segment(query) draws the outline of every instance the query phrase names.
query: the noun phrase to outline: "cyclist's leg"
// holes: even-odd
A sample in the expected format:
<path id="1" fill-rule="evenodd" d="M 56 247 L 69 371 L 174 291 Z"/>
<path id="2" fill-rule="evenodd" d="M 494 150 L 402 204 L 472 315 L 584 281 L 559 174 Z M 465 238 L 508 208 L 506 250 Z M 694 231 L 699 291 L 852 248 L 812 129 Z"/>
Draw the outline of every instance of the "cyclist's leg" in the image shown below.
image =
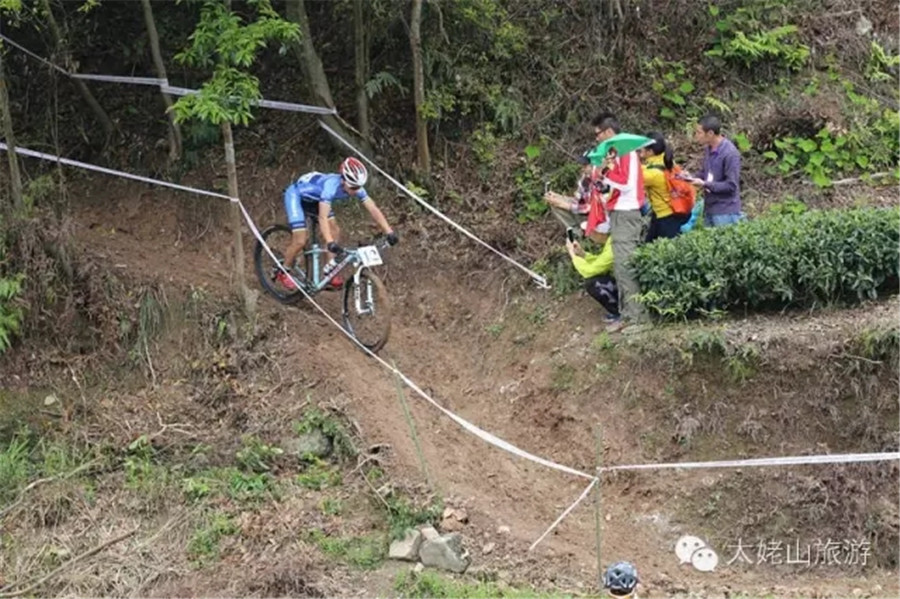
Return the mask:
<path id="1" fill-rule="evenodd" d="M 340 239 L 340 228 L 335 218 L 333 207 L 328 212 L 328 224 L 332 237 L 335 242 L 339 243 Z M 323 272 L 329 271 L 335 264 L 335 255 L 327 251 L 324 252 L 325 258 L 325 265 L 323 268 Z M 340 288 L 343 284 L 343 279 L 339 274 L 330 281 L 331 288 Z M 314 217 L 312 213 L 306 215 L 308 219 L 315 218 L 319 223 L 319 215 L 317 211 Z M 324 246 L 324 238 L 321 239 Z"/>
<path id="2" fill-rule="evenodd" d="M 340 229 L 336 221 L 333 207 L 330 208 L 328 216 L 328 224 L 334 241 L 339 243 L 340 237 Z M 316 222 L 319 222 L 319 203 L 303 204 L 310 207 L 307 213 L 307 219 L 315 218 Z M 326 250 L 325 253 L 326 262 L 330 262 L 334 259 L 334 255 Z M 324 247 L 325 243 L 324 238 L 319 230 L 319 241 Z M 317 228 L 321 231 L 321 225 Z"/>
<path id="3" fill-rule="evenodd" d="M 341 230 L 335 218 L 333 211 L 330 214 L 328 219 L 331 232 L 335 242 L 340 243 Z M 333 259 L 333 255 L 329 254 L 329 257 Z"/>
<path id="4" fill-rule="evenodd" d="M 287 214 L 288 224 L 292 231 L 292 238 L 290 243 L 284 254 L 284 263 L 287 268 L 292 268 L 297 255 L 302 251 L 305 246 L 307 237 L 306 224 L 306 218 L 304 212 L 300 195 L 293 185 L 287 188 L 284 194 L 284 199 L 285 209 Z"/>

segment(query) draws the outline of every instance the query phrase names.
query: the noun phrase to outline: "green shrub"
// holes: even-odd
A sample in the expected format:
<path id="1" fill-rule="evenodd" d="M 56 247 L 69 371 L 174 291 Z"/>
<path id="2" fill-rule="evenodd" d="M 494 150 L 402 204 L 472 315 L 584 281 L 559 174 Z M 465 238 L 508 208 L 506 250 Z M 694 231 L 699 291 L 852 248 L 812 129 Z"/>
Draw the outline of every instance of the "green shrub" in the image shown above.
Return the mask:
<path id="1" fill-rule="evenodd" d="M 810 53 L 809 47 L 799 41 L 799 27 L 787 22 L 790 3 L 785 0 L 761 0 L 724 12 L 715 3 L 708 6 L 710 16 L 716 19 L 715 26 L 717 33 L 711 49 L 705 55 L 732 64 L 738 64 L 758 74 L 771 74 L 767 70 L 760 71 L 758 67 L 768 66 L 798 71 L 807 63 Z"/>
<path id="2" fill-rule="evenodd" d="M 24 313 L 21 307 L 16 303 L 16 297 L 20 294 L 23 277 L 19 275 L 9 278 L 0 277 L 0 353 L 2 353 L 12 345 L 12 336 L 19 332 Z"/>
<path id="3" fill-rule="evenodd" d="M 367 535 L 346 537 L 329 536 L 320 529 L 313 529 L 303 534 L 304 539 L 317 545 L 322 552 L 329 556 L 336 558 L 360 569 L 368 570 L 377 568 L 384 560 L 387 554 L 388 546 L 387 539 L 383 534 L 376 532 Z"/>
<path id="4" fill-rule="evenodd" d="M 22 433 L 12 439 L 7 446 L 0 449 L 0 506 L 4 506 L 18 494 L 19 488 L 25 484 L 29 477 L 31 466 L 29 459 L 30 451 L 28 440 Z"/>
<path id="5" fill-rule="evenodd" d="M 852 210 L 810 211 L 800 214 L 770 216 L 724 228 L 703 228 L 672 240 L 660 240 L 639 248 L 633 259 L 642 289 L 640 300 L 653 312 L 667 318 L 679 318 L 737 308 L 771 308 L 791 306 L 807 306 L 838 301 L 856 301 L 877 297 L 878 292 L 888 287 L 893 291 L 897 287 L 900 214 L 896 209 L 861 208 Z"/>

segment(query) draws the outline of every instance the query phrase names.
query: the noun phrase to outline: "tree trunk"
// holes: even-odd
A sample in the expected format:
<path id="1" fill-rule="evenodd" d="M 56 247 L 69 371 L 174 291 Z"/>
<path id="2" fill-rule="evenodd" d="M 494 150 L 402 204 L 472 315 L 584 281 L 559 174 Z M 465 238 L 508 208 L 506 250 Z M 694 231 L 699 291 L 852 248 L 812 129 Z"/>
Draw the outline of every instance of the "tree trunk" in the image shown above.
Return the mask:
<path id="1" fill-rule="evenodd" d="M 246 285 L 244 255 L 242 239 L 243 216 L 237 203 L 230 202 L 231 223 L 234 230 L 233 267 L 235 278 L 235 287 L 238 294 L 243 299 L 246 313 L 249 317 L 255 313 L 256 305 L 256 297 Z M 221 126 L 225 150 L 229 196 L 236 198 L 239 197 L 235 155 L 231 123 L 224 121 Z"/>
<path id="2" fill-rule="evenodd" d="M 143 8 L 144 17 L 149 38 L 154 65 L 158 79 L 168 79 L 160 50 L 158 33 L 156 27 L 150 0 L 141 0 Z M 175 162 L 181 158 L 182 148 L 182 140 L 180 126 L 176 123 L 172 100 L 169 94 L 161 93 L 169 124 L 168 132 L 169 144 L 169 158 L 170 164 Z"/>
<path id="3" fill-rule="evenodd" d="M 304 72 L 306 80 L 312 95 L 312 102 L 324 107 L 335 108 L 329 85 L 321 60 L 316 51 L 310 31 L 308 15 L 305 9 L 304 0 L 286 0 L 286 15 L 289 20 L 299 25 L 301 40 L 297 43 L 293 44 L 293 48 Z M 343 137 L 370 156 L 372 151 L 370 144 L 365 139 L 361 140 L 355 135 L 349 132 L 342 122 L 331 115 L 321 115 L 322 120 Z M 345 147 L 335 140 L 335 147 L 343 152 L 347 151 Z"/>
<path id="4" fill-rule="evenodd" d="M 371 126 L 369 120 L 369 109 L 368 96 L 365 87 L 369 74 L 369 41 L 365 18 L 365 11 L 368 0 L 353 0 L 354 39 L 355 53 L 355 79 L 357 98 L 358 124 L 361 134 L 367 141 L 371 141 Z"/>
<path id="5" fill-rule="evenodd" d="M 72 80 L 86 102 L 90 107 L 104 131 L 106 143 L 112 137 L 115 127 L 105 111 L 87 87 L 83 80 L 73 78 Z M 63 53 L 64 61 L 66 68 L 71 71 L 72 60 L 67 47 L 64 43 L 63 35 L 55 18 L 52 12 L 49 0 L 41 0 L 42 7 L 47 14 L 48 21 L 57 49 Z"/>
<path id="6" fill-rule="evenodd" d="M 428 144 L 427 125 L 423 111 L 425 102 L 424 81 L 424 71 L 421 42 L 421 22 L 422 0 L 413 0 L 410 28 L 410 40 L 413 63 L 414 97 L 416 116 L 416 133 L 418 156 L 418 167 L 420 172 L 426 176 L 430 175 L 430 157 Z"/>
<path id="7" fill-rule="evenodd" d="M 5 78 L 5 72 L 3 64 L 3 51 L 0 49 L 0 115 L 5 141 L 8 147 L 7 155 L 8 155 L 11 184 L 12 206 L 18 212 L 24 207 L 22 183 L 17 156 L 15 150 L 16 144 L 8 95 Z"/>

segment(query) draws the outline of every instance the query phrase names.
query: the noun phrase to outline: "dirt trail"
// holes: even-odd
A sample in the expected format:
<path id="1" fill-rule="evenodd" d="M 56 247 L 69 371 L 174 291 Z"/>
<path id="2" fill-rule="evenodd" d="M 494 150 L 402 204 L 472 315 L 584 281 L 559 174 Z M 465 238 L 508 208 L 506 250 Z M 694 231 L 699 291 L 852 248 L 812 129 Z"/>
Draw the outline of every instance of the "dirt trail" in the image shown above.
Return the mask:
<path id="1" fill-rule="evenodd" d="M 488 257 L 484 272 L 470 273 L 444 259 L 423 256 L 413 242 L 396 247 L 388 259 L 387 282 L 394 304 L 394 327 L 390 342 L 381 355 L 421 385 L 447 409 L 527 451 L 587 472 L 595 466 L 594 425 L 604 425 L 604 461 L 618 463 L 644 460 L 634 430 L 655 421 L 624 421 L 623 396 L 663 384 L 653 380 L 587 382 L 581 379 L 559 382 L 560 365 L 572 362 L 593 368 L 590 345 L 602 332 L 597 308 L 580 294 L 557 302 L 538 290 L 510 293 L 509 288 L 523 284 Z M 531 581 L 573 589 L 590 585 L 596 571 L 593 503 L 586 502 L 532 553 L 526 548 L 585 489 L 586 481 L 517 458 L 470 435 L 411 392 L 407 393 L 433 482 L 443 494 L 468 505 L 473 519 L 465 533 L 476 562 L 514 570 Z M 263 319 L 279 313 L 290 323 L 278 360 L 282 368 L 301 368 L 357 422 L 367 442 L 389 444 L 392 468 L 398 475 L 421 481 L 416 452 L 398 402 L 396 381 L 383 368 L 357 350 L 319 314 L 307 306 L 284 308 L 263 296 L 260 307 Z M 177 203 L 158 191 L 141 194 L 142 204 L 153 200 L 169 221 L 154 218 L 153 229 L 142 218 L 136 203 L 96 202 L 77 216 L 77 239 L 86 250 L 142 275 L 189 283 L 227 294 L 223 252 L 226 235 L 205 231 L 200 242 L 186 235 L 178 223 Z M 682 530 L 665 516 L 676 494 L 663 483 L 622 475 L 604 485 L 604 562 L 628 558 L 640 564 L 651 587 L 671 588 L 670 583 L 720 593 L 726 588 L 772 590 L 767 572 L 726 572 L 710 578 L 676 564 L 670 547 Z M 725 323 L 728 337 L 766 345 L 815 346 L 828 333 L 858 331 L 868 324 L 896 322 L 897 300 L 845 311 L 783 317 L 761 316 Z M 846 581 L 814 572 L 792 577 L 791 588 L 849 591 Z M 880 587 L 896 595 L 897 579 L 881 575 L 852 584 L 867 589 Z M 718 476 L 705 474 L 671 476 L 672 485 L 713 485 Z M 320 296 L 331 313 L 337 315 L 336 294 Z M 131 187 L 111 185 L 105 197 L 124 196 Z M 499 546 L 490 556 L 482 556 L 481 546 L 490 540 Z M 510 527 L 510 534 L 497 534 L 501 525 Z M 665 337 L 670 328 L 650 334 Z"/>

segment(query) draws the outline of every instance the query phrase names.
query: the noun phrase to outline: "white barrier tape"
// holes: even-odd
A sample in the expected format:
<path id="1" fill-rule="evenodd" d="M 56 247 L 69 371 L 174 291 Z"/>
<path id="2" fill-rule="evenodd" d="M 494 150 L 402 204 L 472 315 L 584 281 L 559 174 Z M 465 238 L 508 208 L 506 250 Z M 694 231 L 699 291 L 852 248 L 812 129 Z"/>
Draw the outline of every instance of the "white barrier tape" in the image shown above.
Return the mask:
<path id="1" fill-rule="evenodd" d="M 462 427 L 487 442 L 510 453 L 548 467 L 577 476 L 590 479 L 595 478 L 588 474 L 529 453 L 483 430 L 446 409 L 434 400 L 409 378 L 362 345 L 323 309 L 305 292 L 290 272 L 281 267 L 282 272 L 288 274 L 309 302 L 354 343 L 367 354 L 377 360 L 380 364 L 399 377 L 414 391 Z M 252 219 L 240 200 L 226 195 L 200 189 L 183 186 L 102 167 L 29 150 L 17 148 L 16 152 L 20 154 L 80 167 L 85 169 L 185 191 L 229 200 L 237 203 L 253 235 L 263 246 L 276 264 L 280 264 L 277 258 L 263 239 Z M 7 150 L 7 144 L 0 142 L 0 150 Z"/>
<path id="2" fill-rule="evenodd" d="M 235 202 L 238 200 L 227 195 L 215 192 L 190 187 L 128 173 L 48 154 L 19 147 L 15 147 L 15 152 L 20 155 L 28 156 L 94 171 L 106 174 L 118 176 L 146 183 L 163 186 L 182 191 L 220 198 Z M 6 143 L 0 142 L 0 150 L 9 150 Z"/>
<path id="3" fill-rule="evenodd" d="M 26 149 L 16 148 L 17 153 L 112 175 L 193 193 L 225 199 L 237 203 L 252 233 L 283 272 L 289 276 L 308 301 L 360 349 L 402 380 L 407 386 L 463 428 L 490 444 L 514 455 L 556 470 L 592 480 L 587 487 L 573 504 L 569 506 L 530 548 L 534 548 L 580 504 L 598 482 L 599 478 L 529 453 L 487 432 L 444 408 L 404 374 L 365 347 L 351 335 L 302 289 L 291 273 L 285 269 L 270 248 L 264 241 L 258 229 L 241 201 L 223 194 L 174 184 Z M 628 465 L 597 468 L 599 473 L 620 470 L 633 470 L 762 466 L 806 464 L 824 464 L 900 460 L 900 452 L 889 453 L 839 454 L 723 461 Z M 0 141 L 0 150 L 7 150 L 8 146 Z"/>
<path id="4" fill-rule="evenodd" d="M 491 246 L 426 202 L 420 197 L 391 176 L 325 123 L 320 120 L 319 124 L 330 134 L 368 163 L 382 175 L 414 200 L 440 218 L 477 243 L 483 246 L 526 273 L 542 288 L 549 289 L 546 278 L 521 264 L 515 260 Z"/>
<path id="5" fill-rule="evenodd" d="M 72 74 L 50 61 L 38 55 L 21 45 L 0 33 L 0 38 L 8 43 L 41 62 L 47 65 L 61 73 L 68 76 Z"/>
<path id="6" fill-rule="evenodd" d="M 830 454 L 807 456 L 793 456 L 736 460 L 651 464 L 613 466 L 597 468 L 598 473 L 629 470 L 687 469 L 758 467 L 767 466 L 800 465 L 857 463 L 900 460 L 900 452 L 884 452 L 882 453 Z M 530 552 L 572 512 L 589 493 L 595 484 L 599 484 L 599 478 L 595 478 L 574 503 L 568 507 L 546 531 L 528 548 Z"/>
<path id="7" fill-rule="evenodd" d="M 598 472 L 675 469 L 739 468 L 748 467 L 823 464 L 857 463 L 866 462 L 900 460 L 900 452 L 885 452 L 881 453 L 831 454 L 805 456 L 793 456 L 736 460 L 697 462 L 646 464 L 611 466 L 598 468 Z"/>
<path id="8" fill-rule="evenodd" d="M 485 242 L 429 204 L 387 173 L 331 128 L 320 120 L 319 124 L 328 132 L 356 153 L 390 181 L 421 205 L 474 241 L 486 248 L 525 272 L 543 289 L 550 288 L 545 278 Z M 0 34 L 1 38 L 30 55 L 70 77 L 88 80 L 149 85 L 158 85 L 162 93 L 180 96 L 198 93 L 199 90 L 172 86 L 164 79 L 71 73 L 59 67 Z M 326 115 L 337 114 L 337 109 L 262 99 L 251 102 L 252 105 L 279 110 Z"/>
<path id="9" fill-rule="evenodd" d="M 280 101 L 275 101 L 262 99 L 252 101 L 251 105 L 280 110 L 307 113 L 328 115 L 337 113 L 335 109 Z M 200 90 L 171 86 L 167 83 L 160 88 L 163 93 L 179 96 L 189 95 L 199 93 Z"/>
<path id="10" fill-rule="evenodd" d="M 598 478 L 594 478 L 586 488 L 576 500 L 576 501 L 569 506 L 533 544 L 529 547 L 529 551 L 531 551 L 551 532 L 583 501 L 598 482 Z"/>
<path id="11" fill-rule="evenodd" d="M 442 406 L 403 373 L 364 346 L 356 339 L 328 313 L 316 303 L 287 269 L 282 265 L 271 249 L 264 241 L 258 229 L 242 203 L 238 200 L 238 204 L 251 231 L 283 273 L 287 274 L 308 301 L 360 349 L 402 380 L 412 390 L 463 428 L 488 443 L 517 456 L 553 469 L 580 477 L 594 480 L 597 478 L 589 474 L 532 454 L 521 449 L 465 420 Z"/>
<path id="12" fill-rule="evenodd" d="M 67 76 L 78 79 L 118 83 L 130 83 L 134 84 L 158 86 L 167 85 L 168 81 L 164 79 L 139 77 L 121 76 L 116 76 L 97 74 L 92 74 L 72 73 L 35 53 L 0 33 L 0 38 L 23 52 Z"/>
<path id="13" fill-rule="evenodd" d="M 141 77 L 105 75 L 99 74 L 73 73 L 66 73 L 76 79 L 88 80 L 113 83 L 123 83 L 141 85 L 147 85 L 161 87 L 169 85 L 167 79 Z"/>
<path id="14" fill-rule="evenodd" d="M 96 74 L 72 73 L 31 51 L 0 33 L 0 38 L 6 41 L 15 47 L 63 74 L 71 78 L 103 82 L 158 86 L 162 93 L 181 96 L 197 93 L 200 90 L 171 86 L 167 79 Z M 251 101 L 252 105 L 278 110 L 326 115 L 337 114 L 337 109 L 262 99 Z"/>

